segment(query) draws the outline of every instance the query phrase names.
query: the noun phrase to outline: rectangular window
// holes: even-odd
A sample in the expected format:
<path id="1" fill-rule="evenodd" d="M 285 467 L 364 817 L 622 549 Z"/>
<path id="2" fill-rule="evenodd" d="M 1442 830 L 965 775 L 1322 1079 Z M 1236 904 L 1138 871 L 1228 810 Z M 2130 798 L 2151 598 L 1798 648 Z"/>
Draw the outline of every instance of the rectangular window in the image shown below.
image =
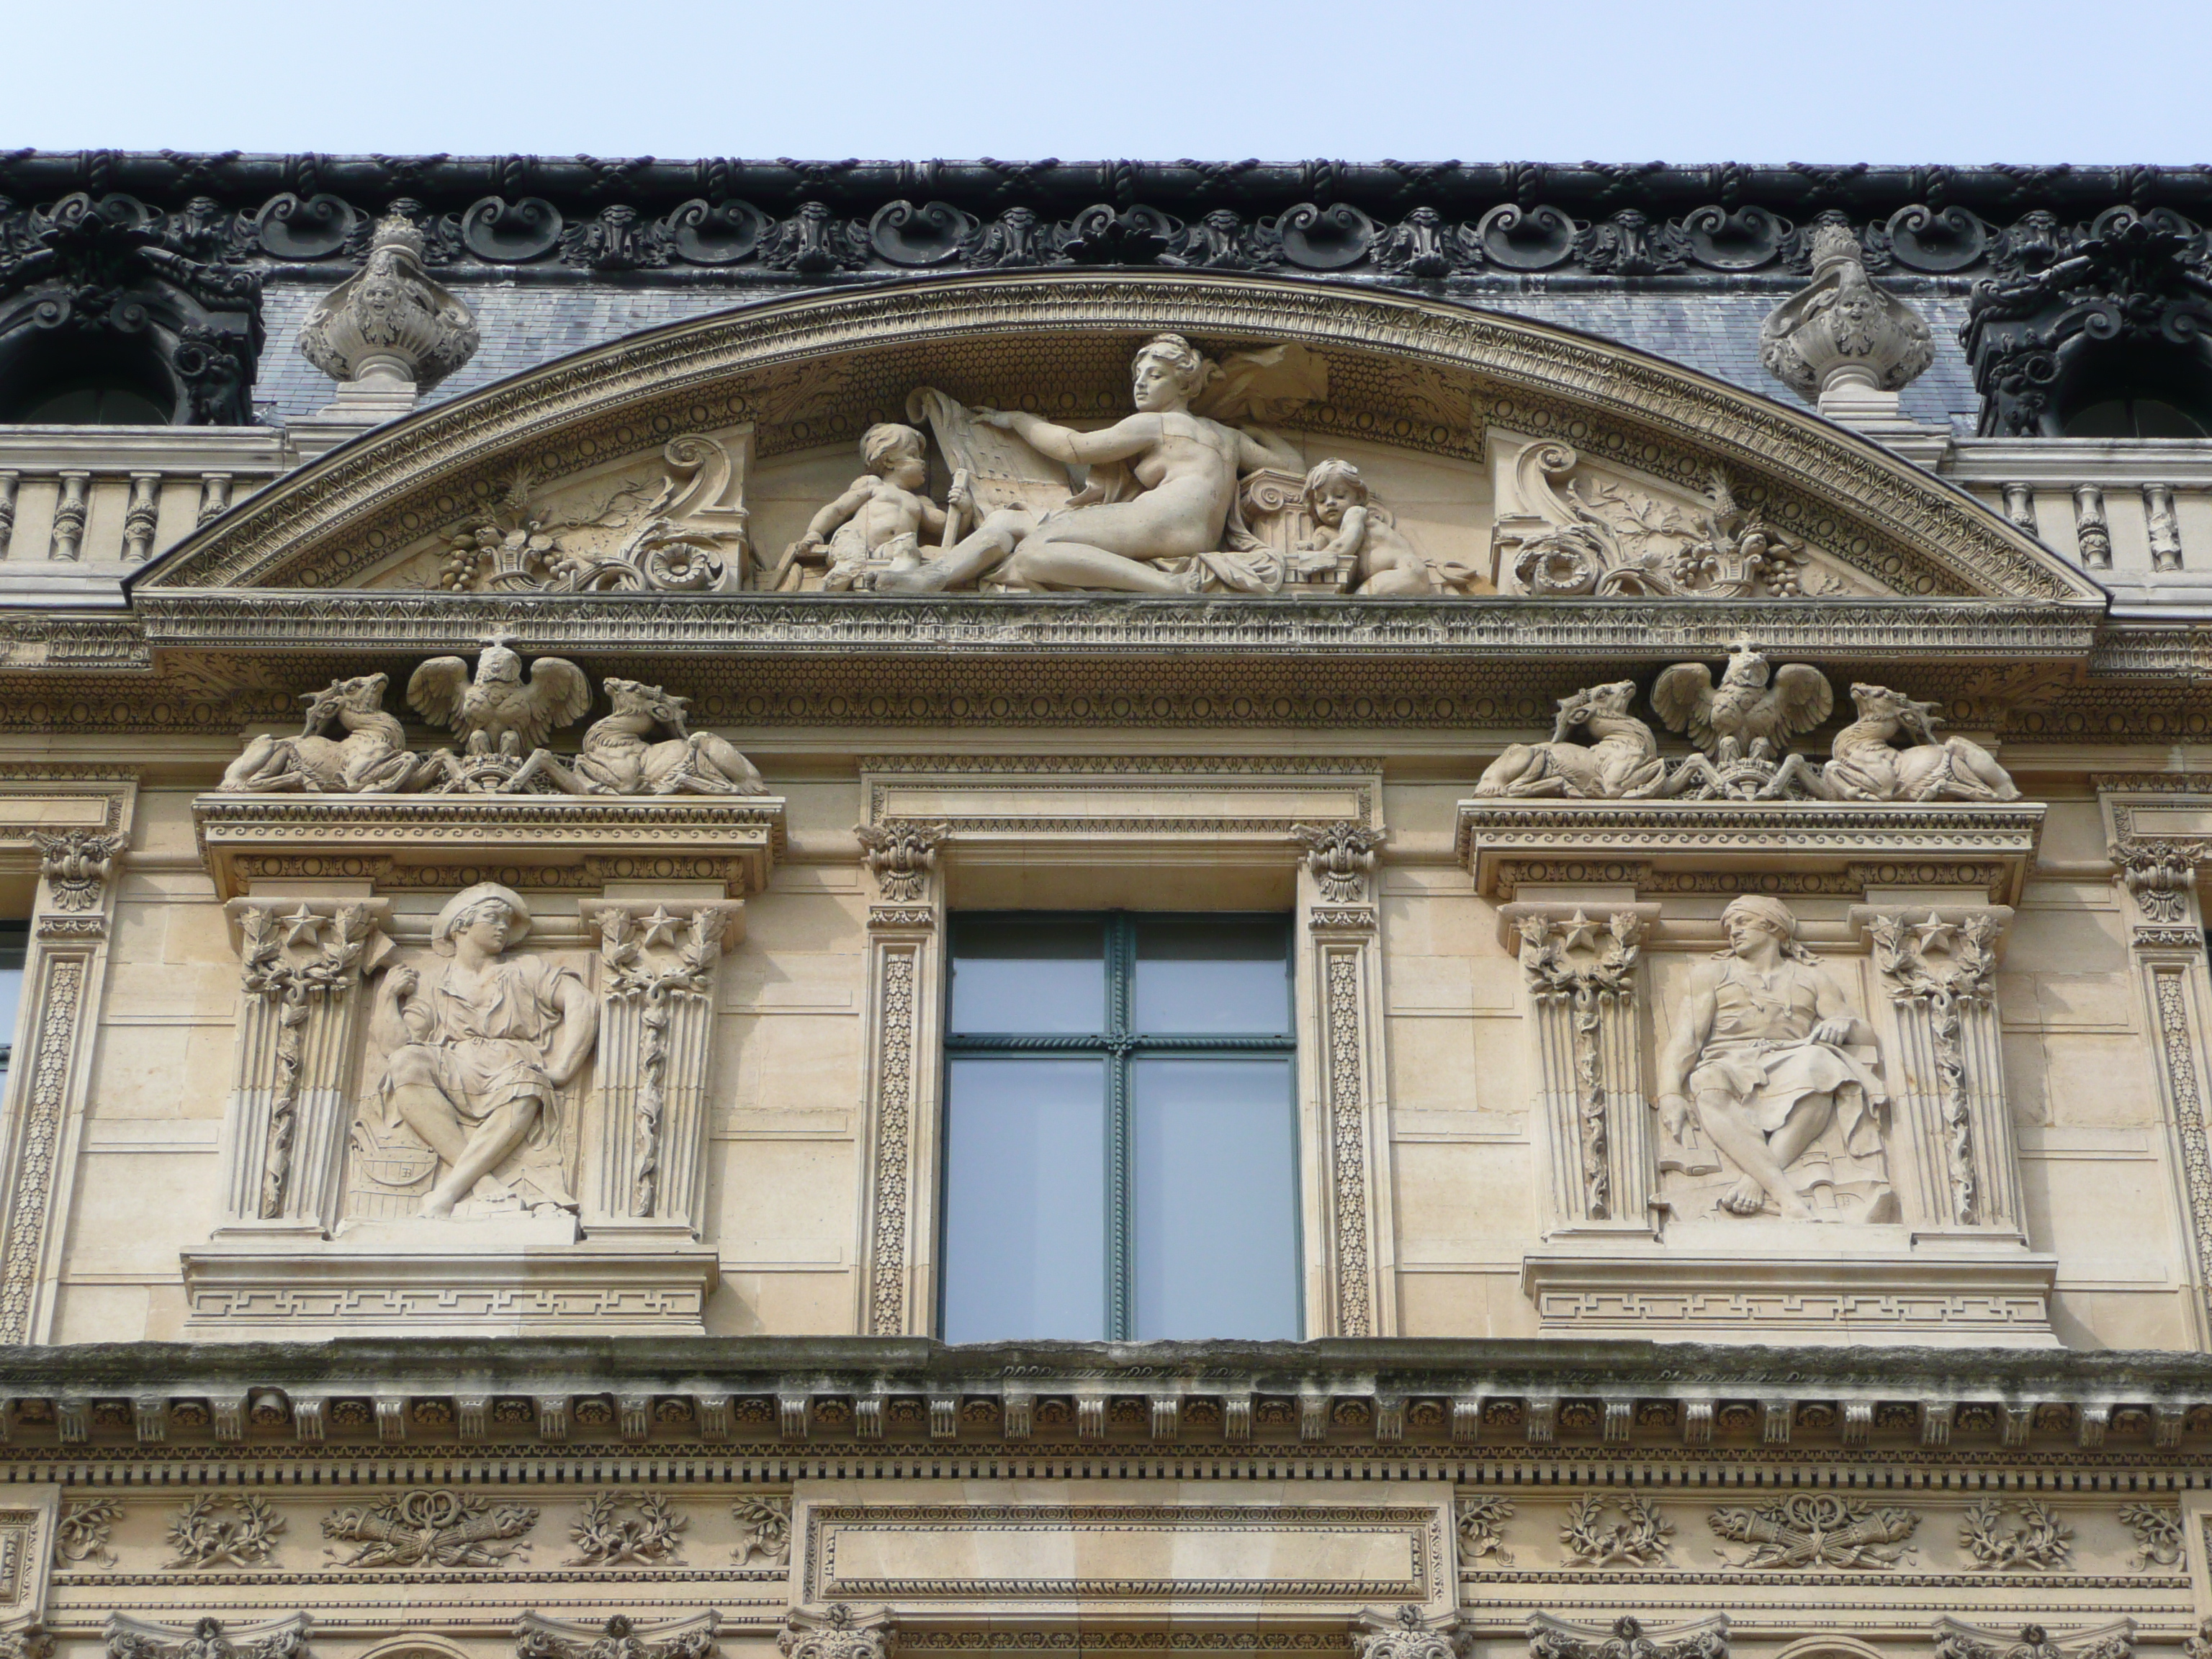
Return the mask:
<path id="1" fill-rule="evenodd" d="M 26 920 L 0 921 L 0 1079 L 3 1079 L 12 1063 L 11 1043 L 17 1023 L 29 941 L 29 922 Z"/>
<path id="2" fill-rule="evenodd" d="M 1295 1338 L 1299 1333 L 1294 1027 L 1288 919 L 1273 915 L 974 915 L 952 918 L 948 1024 L 941 1328 L 945 1340 Z"/>

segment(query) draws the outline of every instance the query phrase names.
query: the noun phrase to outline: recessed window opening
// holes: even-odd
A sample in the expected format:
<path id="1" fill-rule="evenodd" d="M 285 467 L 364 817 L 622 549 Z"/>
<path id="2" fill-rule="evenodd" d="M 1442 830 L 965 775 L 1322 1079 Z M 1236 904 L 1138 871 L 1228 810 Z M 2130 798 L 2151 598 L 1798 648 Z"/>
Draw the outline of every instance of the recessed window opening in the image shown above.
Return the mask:
<path id="1" fill-rule="evenodd" d="M 176 403 L 149 342 L 86 343 L 59 338 L 34 341 L 14 355 L 0 380 L 0 420 L 10 424 L 103 425 L 171 425 Z"/>
<path id="2" fill-rule="evenodd" d="M 945 1340 L 1294 1339 L 1299 1331 L 1294 1026 L 1289 919 L 1283 916 L 975 914 L 952 918 L 948 1018 L 940 1329 Z"/>
<path id="3" fill-rule="evenodd" d="M 2153 343 L 2101 346 L 2086 352 L 2070 366 L 2063 380 L 2057 410 L 2061 432 L 2068 437 L 2145 439 L 2212 436 L 2212 371 L 2192 349 Z"/>
<path id="4" fill-rule="evenodd" d="M 13 1062 L 12 1041 L 17 1024 L 29 942 L 28 920 L 0 920 L 0 1080 L 3 1080 Z"/>

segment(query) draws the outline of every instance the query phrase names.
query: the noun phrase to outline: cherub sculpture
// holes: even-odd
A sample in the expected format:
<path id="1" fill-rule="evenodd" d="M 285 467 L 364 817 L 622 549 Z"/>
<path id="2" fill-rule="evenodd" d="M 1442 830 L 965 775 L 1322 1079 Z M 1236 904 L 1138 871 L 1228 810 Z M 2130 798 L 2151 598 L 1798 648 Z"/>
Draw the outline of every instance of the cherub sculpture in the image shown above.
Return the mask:
<path id="1" fill-rule="evenodd" d="M 1832 709 L 1832 690 L 1822 673 L 1805 665 L 1787 665 L 1770 675 L 1769 660 L 1745 643 L 1732 652 L 1717 689 L 1705 663 L 1678 664 L 1659 675 L 1651 690 L 1651 705 L 1672 730 L 1686 732 L 1692 744 L 1723 770 L 1746 761 L 1758 766 L 1776 765 L 1790 739 L 1825 721 Z"/>
<path id="2" fill-rule="evenodd" d="M 1853 684 L 1850 692 L 1859 717 L 1838 732 L 1832 745 L 1832 759 L 1820 767 L 1790 756 L 1776 781 L 1778 786 L 1794 775 L 1817 798 L 1833 800 L 1927 802 L 1939 800 L 2005 801 L 2019 799 L 2021 792 L 1987 750 L 1961 736 L 1939 737 L 1934 728 L 1942 722 L 1934 704 L 1916 701 L 1888 688 L 1862 683 Z M 1901 734 L 1907 740 L 1902 748 L 1893 746 Z"/>
<path id="3" fill-rule="evenodd" d="M 447 961 L 428 984 L 412 967 L 388 970 L 379 994 L 378 1018 L 398 1035 L 375 1098 L 389 1133 L 404 1126 L 436 1154 L 440 1173 L 420 1205 L 424 1217 L 449 1217 L 464 1199 L 501 1207 L 574 1206 L 562 1166 L 559 1121 L 563 1089 L 574 1080 L 597 1043 L 599 1003 L 574 970 L 538 957 L 505 954 L 532 927 L 529 908 L 516 893 L 495 884 L 478 884 L 449 899 L 432 926 L 432 950 Z"/>
<path id="4" fill-rule="evenodd" d="M 1476 796 L 1638 799 L 1663 793 L 1668 775 L 1650 726 L 1626 712 L 1637 694 L 1633 680 L 1586 688 L 1559 701 L 1553 738 L 1547 742 L 1510 745 L 1486 770 L 1476 786 Z M 1587 732 L 1593 741 L 1586 744 L 1569 740 L 1577 728 Z"/>
<path id="5" fill-rule="evenodd" d="M 406 746 L 402 723 L 380 708 L 389 678 L 381 672 L 333 682 L 319 692 L 301 698 L 308 704 L 301 732 L 296 736 L 259 735 L 252 739 L 240 757 L 227 769 L 220 787 L 222 791 L 246 793 L 304 791 L 335 793 L 392 793 L 407 788 L 421 764 Z M 334 721 L 347 735 L 336 739 L 323 734 Z"/>
<path id="6" fill-rule="evenodd" d="M 713 732 L 690 731 L 686 715 L 689 699 L 666 693 L 661 687 L 611 677 L 602 682 L 614 711 L 586 729 L 580 751 L 572 764 L 549 758 L 545 769 L 564 789 L 577 794 L 766 794 L 767 787 L 757 769 L 728 742 Z M 659 741 L 647 741 L 658 728 L 674 734 Z"/>
<path id="7" fill-rule="evenodd" d="M 1468 564 L 1428 560 L 1373 501 L 1367 483 L 1352 462 L 1331 457 L 1316 465 L 1306 475 L 1303 495 L 1308 511 L 1329 538 L 1304 552 L 1327 568 L 1340 558 L 1352 557 L 1352 580 L 1356 594 L 1370 597 L 1424 597 L 1444 592 L 1491 591 L 1490 584 Z"/>
<path id="8" fill-rule="evenodd" d="M 1232 426 L 1192 408 L 1223 372 L 1181 335 L 1162 334 L 1140 347 L 1131 365 L 1133 414 L 1100 431 L 1080 431 L 1020 410 L 977 410 L 969 415 L 976 424 L 1012 434 L 1042 467 L 1089 467 L 1091 482 L 1055 509 L 1020 503 L 997 507 L 968 535 L 932 560 L 876 577 L 878 592 L 930 592 L 969 586 L 987 578 L 1002 586 L 1036 591 L 1112 591 L 1170 594 L 1198 592 L 1212 580 L 1233 592 L 1277 592 L 1284 579 L 1280 559 L 1235 522 L 1240 476 L 1264 467 L 1295 471 L 1304 461 L 1286 442 L 1255 426 Z"/>
<path id="9" fill-rule="evenodd" d="M 860 451 L 867 471 L 842 494 L 815 514 L 804 534 L 787 548 L 769 584 L 781 591 L 796 586 L 805 559 L 827 550 L 830 564 L 823 584 L 827 591 L 848 591 L 861 584 L 863 570 L 871 559 L 887 559 L 891 571 L 911 571 L 921 563 L 921 538 L 925 533 L 947 544 L 957 535 L 969 503 L 966 475 L 955 476 L 944 508 L 922 494 L 927 476 L 925 439 L 914 426 L 886 422 L 871 426 L 860 439 Z"/>

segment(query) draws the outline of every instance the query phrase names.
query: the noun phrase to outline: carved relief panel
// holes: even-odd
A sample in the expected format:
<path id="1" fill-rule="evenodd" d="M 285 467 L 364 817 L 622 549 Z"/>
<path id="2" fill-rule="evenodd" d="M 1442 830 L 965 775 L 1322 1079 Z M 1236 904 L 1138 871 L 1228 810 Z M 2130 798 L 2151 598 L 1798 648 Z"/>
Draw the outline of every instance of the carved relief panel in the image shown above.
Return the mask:
<path id="1" fill-rule="evenodd" d="M 1482 892 L 1500 900 L 1500 943 L 1520 956 L 1549 1169 L 1545 1244 L 1524 1259 L 1523 1283 L 1549 1329 L 1853 1340 L 1869 1329 L 1911 1330 L 1919 1340 L 2052 1343 L 2046 1306 L 2053 1262 L 2029 1250 L 1997 1042 L 1992 981 L 2010 908 L 2042 821 L 1984 751 L 1928 737 L 1902 752 L 1882 744 L 1877 759 L 1937 758 L 1928 775 L 1965 798 L 1957 805 L 1837 799 L 1827 791 L 1840 761 L 1811 771 L 1812 800 L 1787 798 L 1804 763 L 1787 751 L 1789 728 L 1750 737 L 1744 711 L 1794 690 L 1751 685 L 1734 667 L 1693 727 L 1722 763 L 1693 754 L 1673 770 L 1692 783 L 1678 798 L 1625 799 L 1638 769 L 1565 764 L 1602 751 L 1565 741 L 1504 756 L 1461 813 L 1461 846 Z M 1668 766 L 1652 751 L 1641 768 L 1667 783 Z M 1554 799 L 1510 800 L 1524 782 Z"/>

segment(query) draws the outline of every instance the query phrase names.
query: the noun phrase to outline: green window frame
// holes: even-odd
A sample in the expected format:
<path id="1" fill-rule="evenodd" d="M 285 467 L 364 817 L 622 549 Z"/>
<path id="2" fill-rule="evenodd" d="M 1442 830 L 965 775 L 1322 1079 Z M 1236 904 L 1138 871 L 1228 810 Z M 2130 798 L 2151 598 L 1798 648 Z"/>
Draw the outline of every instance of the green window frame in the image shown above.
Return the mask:
<path id="1" fill-rule="evenodd" d="M 963 1060 L 1068 1059 L 1097 1062 L 1104 1072 L 1104 1340 L 1137 1340 L 1137 1078 L 1145 1061 L 1249 1058 L 1284 1061 L 1282 1118 L 1288 1188 L 1281 1194 L 1291 1291 L 1287 1299 L 1291 1328 L 1275 1334 L 1290 1340 L 1303 1336 L 1303 1279 L 1298 1261 L 1297 1049 L 1291 917 L 1283 913 L 963 912 L 950 917 L 942 1094 L 947 1121 L 943 1145 L 952 1151 L 957 1068 Z M 1040 924 L 1098 927 L 1103 932 L 1103 1006 L 1095 1031 L 957 1030 L 953 1011 L 963 935 L 982 927 Z M 1279 1029 L 1223 1031 L 1141 1030 L 1133 1015 L 1140 930 L 1158 923 L 1206 932 L 1227 924 L 1244 929 L 1279 928 L 1284 981 Z M 949 1191 L 939 1212 L 938 1329 L 951 1341 L 962 1337 L 946 1329 L 953 1218 Z"/>

